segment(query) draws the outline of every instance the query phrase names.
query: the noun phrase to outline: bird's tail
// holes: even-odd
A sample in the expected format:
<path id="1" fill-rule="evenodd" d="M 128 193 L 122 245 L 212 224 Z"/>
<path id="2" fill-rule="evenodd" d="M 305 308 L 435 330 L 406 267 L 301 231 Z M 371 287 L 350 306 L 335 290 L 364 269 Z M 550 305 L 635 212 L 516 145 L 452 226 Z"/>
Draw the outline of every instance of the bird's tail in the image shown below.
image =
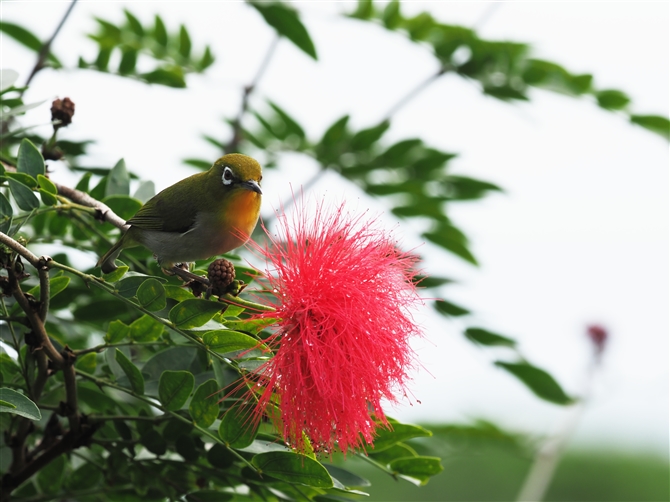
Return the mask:
<path id="1" fill-rule="evenodd" d="M 123 248 L 130 247 L 127 242 L 128 233 L 126 232 L 100 259 L 97 264 L 97 266 L 100 266 L 103 273 L 106 274 L 110 273 L 116 270 L 117 268 L 115 261 Z"/>

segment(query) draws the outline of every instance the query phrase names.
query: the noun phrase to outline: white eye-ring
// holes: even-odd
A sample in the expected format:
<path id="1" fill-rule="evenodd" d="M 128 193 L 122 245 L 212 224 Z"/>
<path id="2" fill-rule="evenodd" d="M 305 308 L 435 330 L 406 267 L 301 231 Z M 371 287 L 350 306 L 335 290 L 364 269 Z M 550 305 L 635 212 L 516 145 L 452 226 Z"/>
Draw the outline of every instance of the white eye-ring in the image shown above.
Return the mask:
<path id="1" fill-rule="evenodd" d="M 233 181 L 234 176 L 232 171 L 229 167 L 225 167 L 223 172 L 222 179 L 224 185 L 230 185 Z"/>

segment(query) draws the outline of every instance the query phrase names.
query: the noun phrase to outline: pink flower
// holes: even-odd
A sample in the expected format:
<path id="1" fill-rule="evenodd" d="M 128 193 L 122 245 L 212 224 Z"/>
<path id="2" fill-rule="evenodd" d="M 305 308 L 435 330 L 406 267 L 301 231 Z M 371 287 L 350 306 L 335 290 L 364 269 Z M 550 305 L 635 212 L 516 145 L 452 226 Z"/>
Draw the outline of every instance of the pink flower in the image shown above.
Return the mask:
<path id="1" fill-rule="evenodd" d="M 408 343 L 410 336 L 421 333 L 410 312 L 421 302 L 415 287 L 415 257 L 398 250 L 395 243 L 376 223 L 346 213 L 342 204 L 334 213 L 328 215 L 320 204 L 315 215 L 309 215 L 303 205 L 292 218 L 278 212 L 278 235 L 274 238 L 267 230 L 270 246 L 253 246 L 266 259 L 268 266 L 266 273 L 274 298 L 275 312 L 259 314 L 258 317 L 277 317 L 276 331 L 269 343 L 275 353 L 273 358 L 254 372 L 252 379 L 260 390 L 255 413 L 259 420 L 263 414 L 274 415 L 267 407 L 278 403 L 281 411 L 279 425 L 287 442 L 300 451 L 309 449 L 305 437 L 317 451 L 333 452 L 335 444 L 342 452 L 372 444 L 377 427 L 390 427 L 381 405 L 383 398 L 395 403 L 397 393 L 405 395 L 406 383 L 414 355 Z"/>

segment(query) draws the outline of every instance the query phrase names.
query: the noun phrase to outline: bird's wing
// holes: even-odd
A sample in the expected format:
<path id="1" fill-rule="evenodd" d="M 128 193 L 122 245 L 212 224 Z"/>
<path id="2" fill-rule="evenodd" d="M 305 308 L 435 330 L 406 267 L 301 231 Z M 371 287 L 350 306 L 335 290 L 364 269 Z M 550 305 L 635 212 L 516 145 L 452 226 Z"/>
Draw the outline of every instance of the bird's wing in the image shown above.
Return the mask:
<path id="1" fill-rule="evenodd" d="M 180 185 L 173 185 L 158 194 L 147 202 L 127 223 L 135 227 L 145 230 L 153 230 L 166 232 L 183 233 L 191 229 L 196 221 L 197 211 L 195 201 L 191 201 Z M 179 211 L 174 211 L 176 206 Z M 172 215 L 172 217 L 165 216 Z"/>

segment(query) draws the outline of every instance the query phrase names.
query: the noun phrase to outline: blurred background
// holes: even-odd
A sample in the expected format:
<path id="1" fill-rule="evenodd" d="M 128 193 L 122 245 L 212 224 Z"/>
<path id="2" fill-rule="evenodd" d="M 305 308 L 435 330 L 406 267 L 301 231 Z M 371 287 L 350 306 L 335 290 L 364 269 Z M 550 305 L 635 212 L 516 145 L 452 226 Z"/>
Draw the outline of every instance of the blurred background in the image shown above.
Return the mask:
<path id="1" fill-rule="evenodd" d="M 531 88 L 528 101 L 505 102 L 482 94 L 477 85 L 452 73 L 436 80 L 393 115 L 385 144 L 419 136 L 430 146 L 459 155 L 449 163 L 450 173 L 490 181 L 503 189 L 483 199 L 450 205 L 449 218 L 468 235 L 478 268 L 422 239 L 416 228 L 391 214 L 386 199 L 375 199 L 334 173 L 327 173 L 307 189 L 315 199 L 348 200 L 359 210 L 372 209 L 405 245 L 423 255 L 425 272 L 455 280 L 436 292 L 472 313 L 447 319 L 427 308 L 416 316 L 425 327 L 425 338 L 414 343 L 420 364 L 413 375 L 412 398 L 389 406 L 389 414 L 401 420 L 430 424 L 443 432 L 440 454 L 447 460 L 442 478 L 449 481 L 451 500 L 467 499 L 458 486 L 467 468 L 494 474 L 497 500 L 512 497 L 529 464 L 511 440 L 460 444 L 462 431 L 440 428 L 440 424 L 467 424 L 482 418 L 503 429 L 539 437 L 554 433 L 571 410 L 538 399 L 514 378 L 491 364 L 502 352 L 478 348 L 462 336 L 464 328 L 475 325 L 515 338 L 524 356 L 553 375 L 570 395 L 582 395 L 592 353 L 585 326 L 596 323 L 606 327 L 610 336 L 588 405 L 576 430 L 550 500 L 565 500 L 559 480 L 585 478 L 584 484 L 612 485 L 612 492 L 583 492 L 581 500 L 650 500 L 667 490 L 668 428 L 668 141 L 628 121 L 626 114 L 599 109 L 592 96 L 576 98 Z M 238 2 L 80 2 L 52 46 L 67 70 L 40 72 L 23 99 L 27 102 L 46 101 L 23 116 L 22 124 L 45 124 L 35 131 L 48 137 L 50 100 L 68 95 L 76 104 L 75 120 L 66 132 L 68 140 L 96 139 L 81 164 L 110 168 L 123 156 L 129 169 L 162 189 L 195 171 L 181 161 L 188 158 L 215 159 L 221 152 L 201 138 L 204 133 L 227 143 L 231 129 L 222 119 L 238 115 L 244 86 L 251 83 L 276 36 L 256 10 Z M 475 29 L 481 38 L 529 43 L 533 57 L 557 62 L 576 74 L 591 73 L 598 89 L 618 88 L 630 96 L 632 113 L 668 116 L 670 8 L 668 2 L 401 2 L 404 16 L 428 11 L 440 22 Z M 281 40 L 249 102 L 252 109 L 266 110 L 268 98 L 292 115 L 314 139 L 339 118 L 348 113 L 354 131 L 378 124 L 405 95 L 439 69 L 439 63 L 427 48 L 383 27 L 341 16 L 355 9 L 355 2 L 300 2 L 295 5 L 315 44 L 319 61 L 311 59 L 286 40 Z M 79 56 L 92 62 L 98 46 L 84 35 L 96 31 L 95 16 L 120 25 L 126 7 L 145 25 L 159 12 L 169 30 L 187 25 L 194 49 L 209 44 L 217 61 L 203 74 L 187 76 L 188 89 L 175 89 L 76 69 Z M 296 154 L 278 155 L 277 168 L 265 170 L 263 214 L 268 215 L 315 175 L 319 168 L 315 160 Z M 44 40 L 51 34 L 69 4 L 59 2 L 1 2 L 2 20 L 25 26 Z M 24 82 L 35 62 L 35 55 L 2 33 L 2 67 L 16 70 Z M 79 176 L 52 162 L 53 179 L 74 186 Z M 443 490 L 429 491 L 436 480 L 421 491 L 423 500 L 442 500 Z M 626 478 L 638 483 L 629 494 L 612 480 Z M 474 495 L 469 483 L 471 500 L 494 500 L 489 492 Z M 656 491 L 640 492 L 642 486 L 656 485 Z"/>

